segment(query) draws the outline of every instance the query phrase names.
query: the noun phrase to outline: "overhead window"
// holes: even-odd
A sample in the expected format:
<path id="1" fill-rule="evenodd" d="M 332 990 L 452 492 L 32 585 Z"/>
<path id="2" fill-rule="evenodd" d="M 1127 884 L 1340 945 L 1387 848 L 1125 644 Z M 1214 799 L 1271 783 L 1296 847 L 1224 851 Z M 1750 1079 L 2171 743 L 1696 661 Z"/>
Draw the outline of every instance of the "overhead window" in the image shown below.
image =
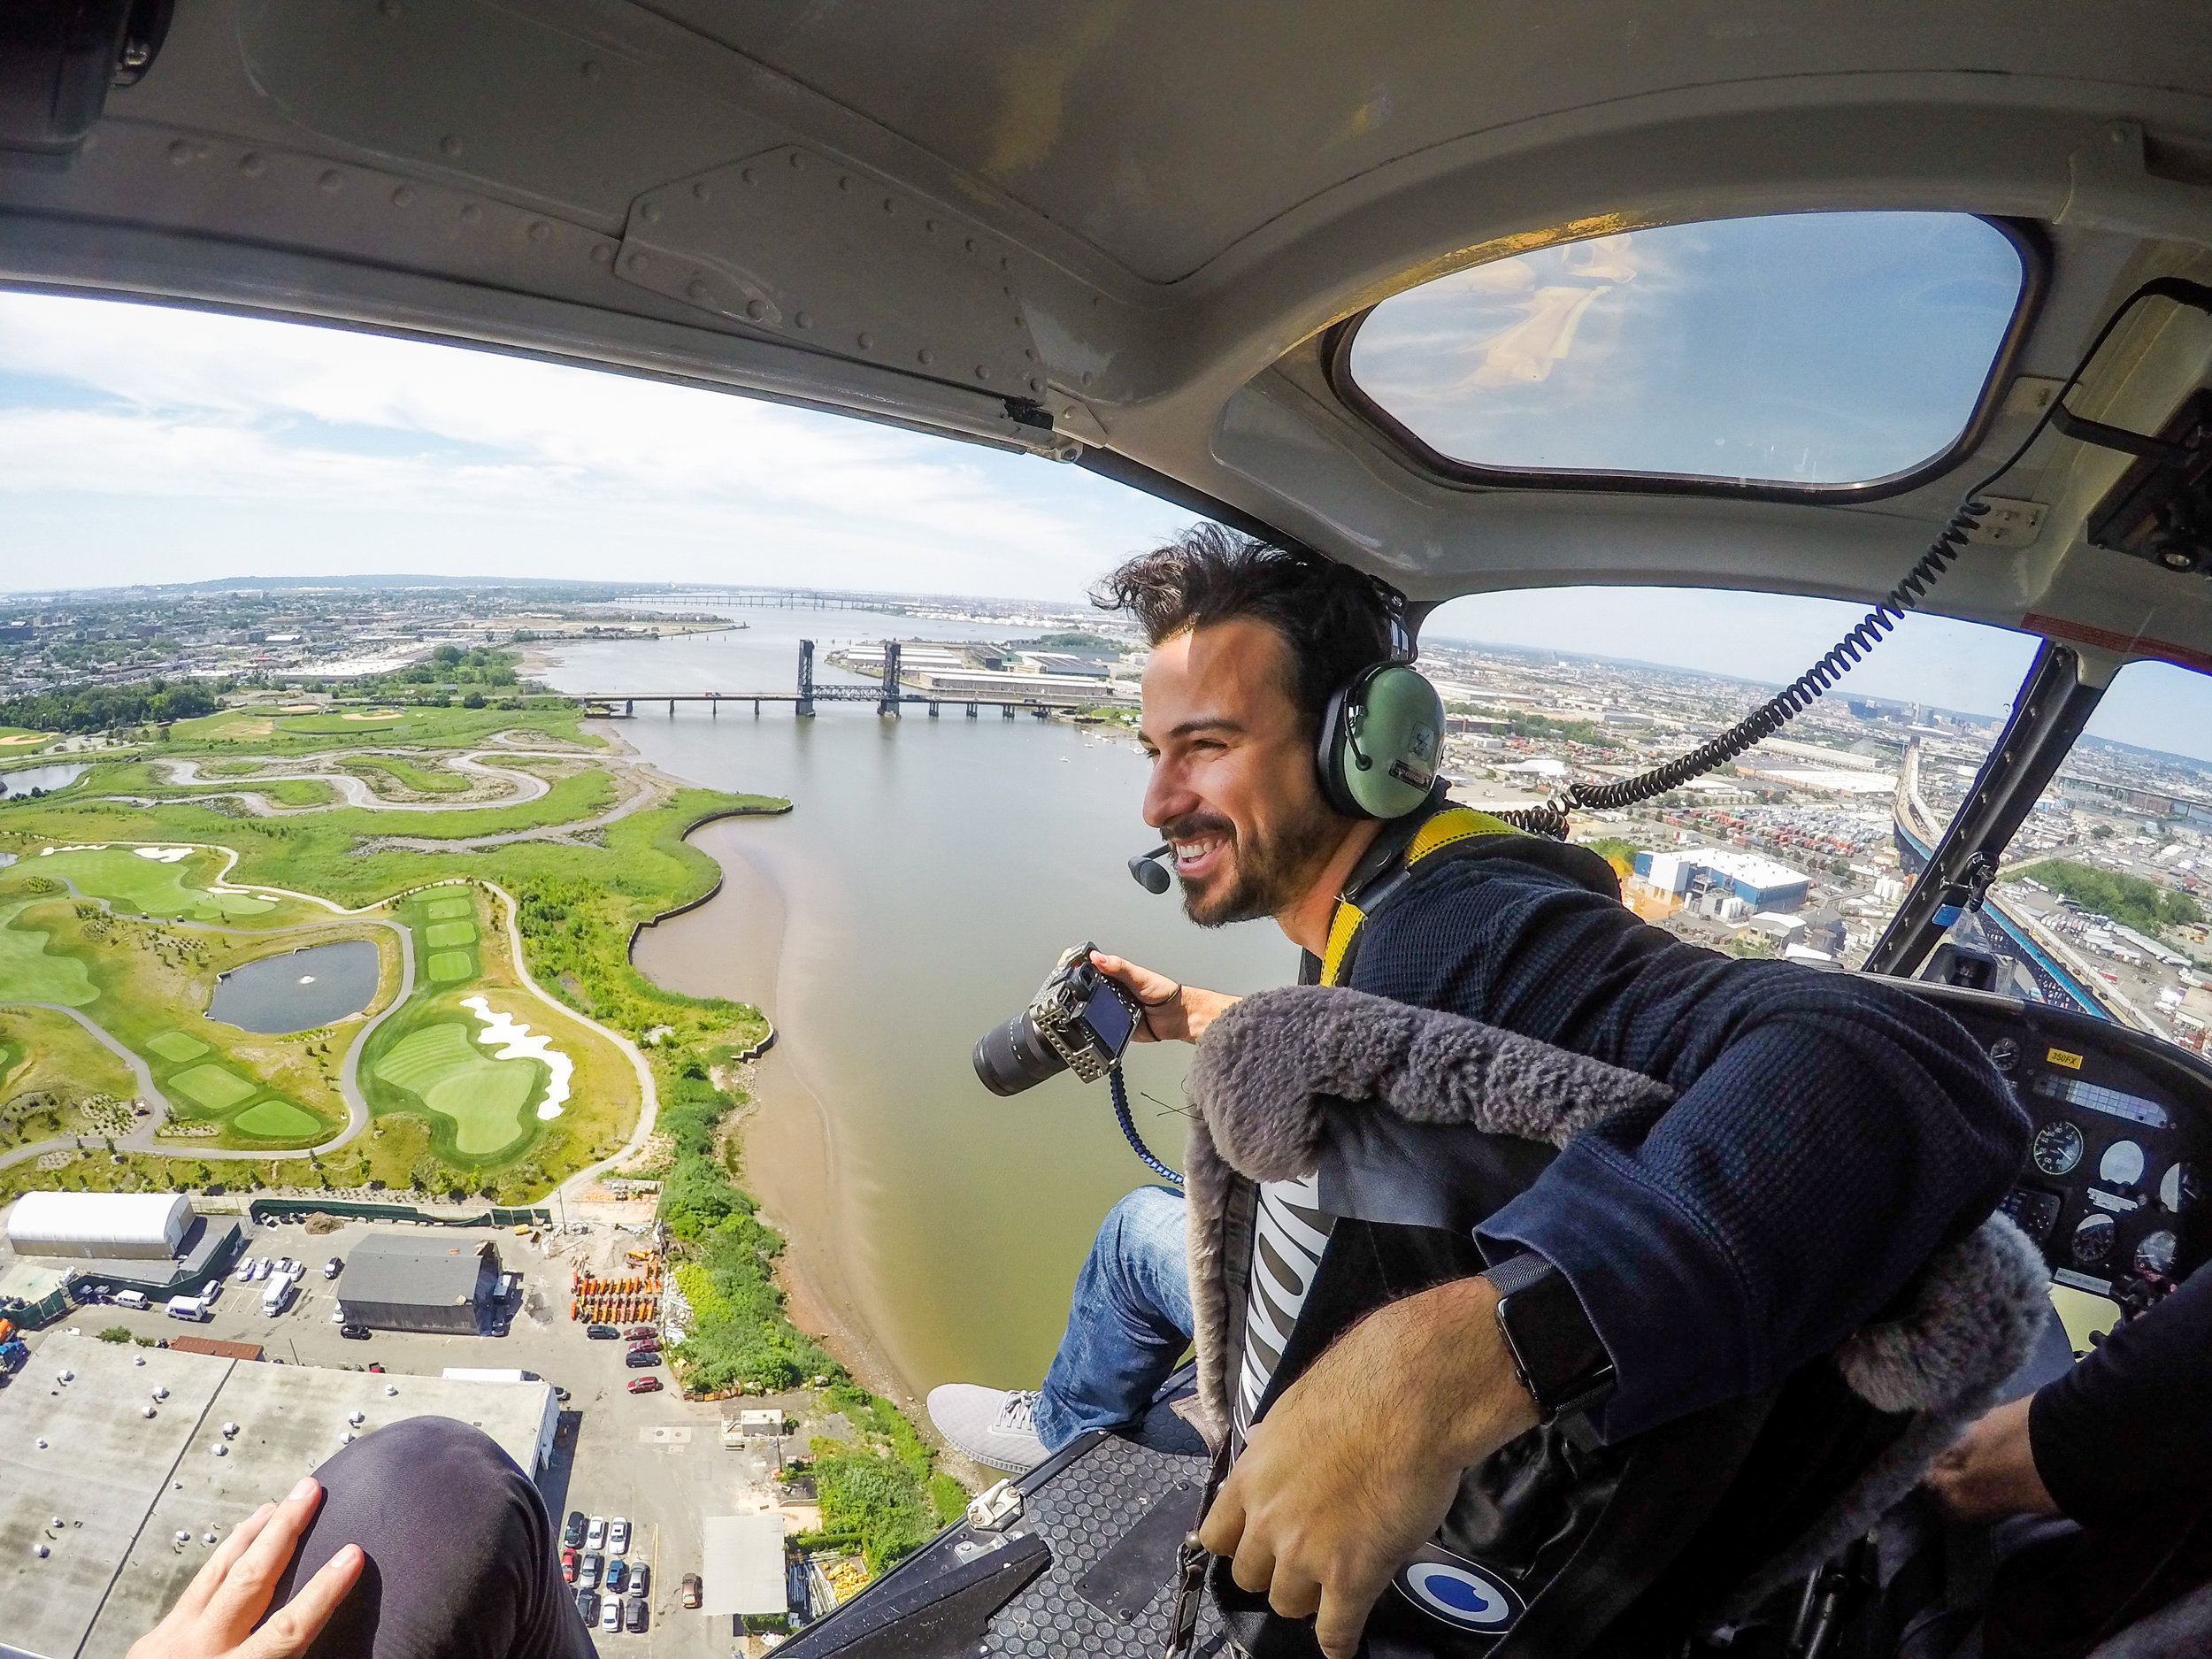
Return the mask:
<path id="1" fill-rule="evenodd" d="M 1704 221 L 1600 236 L 1479 264 L 1384 300 L 1347 331 L 1335 360 L 1340 390 L 1433 465 L 1515 481 L 1813 491 L 1895 483 L 1944 460 L 1969 437 L 2028 306 L 2037 271 L 2022 242 L 2000 225 L 1966 214 L 1932 212 L 1839 212 Z"/>

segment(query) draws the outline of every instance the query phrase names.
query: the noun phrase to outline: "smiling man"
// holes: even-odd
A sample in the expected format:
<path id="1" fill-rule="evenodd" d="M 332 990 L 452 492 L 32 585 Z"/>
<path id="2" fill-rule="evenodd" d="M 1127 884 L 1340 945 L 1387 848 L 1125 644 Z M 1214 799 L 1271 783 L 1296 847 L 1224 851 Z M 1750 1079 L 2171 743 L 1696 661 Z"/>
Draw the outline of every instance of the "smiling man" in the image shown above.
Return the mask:
<path id="1" fill-rule="evenodd" d="M 1283 1388 L 1270 1387 L 1336 1228 L 1317 1171 L 1244 1192 L 1241 1327 L 1229 1331 L 1233 1468 L 1202 1527 L 1202 1541 L 1280 1617 L 1307 1620 L 1331 1659 L 1352 1655 L 1372 1604 L 1446 1517 L 1464 1471 L 1563 1409 L 1606 1444 L 1778 1386 L 1889 1302 L 1934 1250 L 1987 1217 L 2024 1156 L 2028 1125 L 2003 1084 L 1960 1026 L 1901 991 L 1783 964 L 1739 962 L 1683 944 L 1626 911 L 1603 860 L 1431 799 L 1395 822 L 1349 816 L 1332 806 L 1317 767 L 1317 738 L 1333 695 L 1390 653 L 1392 618 L 1382 590 L 1363 575 L 1202 527 L 1116 572 L 1099 603 L 1135 613 L 1155 646 L 1143 681 L 1141 740 L 1154 760 L 1143 814 L 1171 843 L 1187 915 L 1202 927 L 1271 917 L 1302 953 L 1302 982 L 1337 985 L 1516 1032 L 1666 1084 L 1673 1104 L 1613 1118 L 1524 1171 L 1471 1231 L 1482 1269 L 1388 1302 L 1354 1325 Z M 1181 1195 L 1152 1187 L 1130 1194 L 1107 1217 L 1074 1287 L 1069 1325 L 1040 1391 L 947 1385 L 930 1395 L 930 1415 L 952 1443 L 994 1467 L 1024 1470 L 1086 1432 L 1136 1420 L 1179 1359 L 1194 1328 Z M 1195 1041 L 1236 999 L 1102 955 L 1097 959 L 1145 1005 L 1141 1040 Z M 1509 1330 L 1500 1306 L 1509 1287 L 1537 1325 Z"/>

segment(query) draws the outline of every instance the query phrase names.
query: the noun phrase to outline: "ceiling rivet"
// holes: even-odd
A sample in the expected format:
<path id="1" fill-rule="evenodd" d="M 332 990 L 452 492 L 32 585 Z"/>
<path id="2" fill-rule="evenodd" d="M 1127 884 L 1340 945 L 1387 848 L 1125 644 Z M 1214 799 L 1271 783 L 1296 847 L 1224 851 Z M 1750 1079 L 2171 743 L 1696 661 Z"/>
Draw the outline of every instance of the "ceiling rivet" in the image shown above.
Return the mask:
<path id="1" fill-rule="evenodd" d="M 595 61 L 587 60 L 580 65 L 580 73 L 585 81 L 595 82 L 601 79 L 603 72 L 600 65 Z"/>
<path id="2" fill-rule="evenodd" d="M 753 320 L 759 320 L 765 317 L 767 308 L 764 303 L 757 298 L 748 302 L 746 308 L 747 316 Z"/>
<path id="3" fill-rule="evenodd" d="M 648 203 L 642 207 L 641 215 L 647 222 L 658 222 L 662 217 L 662 208 L 656 203 Z"/>
<path id="4" fill-rule="evenodd" d="M 335 194 L 342 188 L 343 178 L 341 173 L 334 169 L 324 172 L 319 181 L 320 188 L 326 194 Z"/>
<path id="5" fill-rule="evenodd" d="M 544 220 L 532 222 L 527 233 L 531 240 L 541 242 L 548 239 L 550 234 L 550 227 Z"/>
<path id="6" fill-rule="evenodd" d="M 805 165 L 805 157 L 803 152 L 794 150 L 789 157 L 789 165 L 795 170 L 803 170 Z"/>
<path id="7" fill-rule="evenodd" d="M 641 253 L 634 252 L 627 260 L 628 268 L 634 272 L 643 270 L 647 263 L 645 256 Z"/>
<path id="8" fill-rule="evenodd" d="M 614 250 L 611 245 L 603 242 L 595 245 L 591 251 L 591 257 L 595 263 L 604 264 L 610 263 L 613 257 Z"/>
<path id="9" fill-rule="evenodd" d="M 414 194 L 411 188 L 403 185 L 394 189 L 391 199 L 395 207 L 406 208 L 414 202 Z"/>
<path id="10" fill-rule="evenodd" d="M 964 242 L 964 248 L 967 252 L 972 254 L 979 250 L 977 240 L 969 237 Z"/>
<path id="11" fill-rule="evenodd" d="M 930 349 L 925 348 L 917 352 L 918 361 L 924 365 L 931 365 L 933 361 L 933 355 Z"/>
<path id="12" fill-rule="evenodd" d="M 863 349 L 870 349 L 873 348 L 874 342 L 874 337 L 872 333 L 863 332 L 857 335 L 857 345 Z"/>
<path id="13" fill-rule="evenodd" d="M 895 199 L 890 197 L 885 197 L 882 203 L 883 211 L 887 213 L 892 213 L 895 211 L 896 204 Z"/>
<path id="14" fill-rule="evenodd" d="M 810 327 L 812 320 L 810 313 L 804 311 L 800 311 L 795 314 L 795 320 L 796 326 L 803 329 Z"/>
<path id="15" fill-rule="evenodd" d="M 703 180 L 694 183 L 691 193 L 695 200 L 703 201 L 710 199 L 711 192 L 708 184 Z"/>
<path id="16" fill-rule="evenodd" d="M 379 8 L 381 14 L 387 18 L 396 18 L 400 14 L 401 7 L 398 0 L 380 0 Z"/>
<path id="17" fill-rule="evenodd" d="M 458 157 L 462 151 L 462 142 L 456 134 L 447 134 L 441 139 L 439 147 L 442 152 L 449 157 Z"/>
<path id="18" fill-rule="evenodd" d="M 695 280 L 688 284 L 687 290 L 687 297 L 695 302 L 703 302 L 709 297 L 710 290 L 707 284 L 701 280 Z"/>
<path id="19" fill-rule="evenodd" d="M 257 152 L 248 152 L 240 158 L 239 171 L 249 177 L 259 177 L 266 165 L 264 159 Z"/>
<path id="20" fill-rule="evenodd" d="M 925 219 L 924 227 L 928 234 L 934 234 L 940 229 L 939 221 L 934 219 Z"/>
<path id="21" fill-rule="evenodd" d="M 979 380 L 987 381 L 990 378 L 990 371 L 987 365 L 978 365 L 974 373 Z"/>
<path id="22" fill-rule="evenodd" d="M 465 204 L 459 211 L 459 218 L 465 223 L 474 224 L 480 221 L 482 216 L 481 209 L 476 204 Z"/>
<path id="23" fill-rule="evenodd" d="M 1087 387 L 1092 383 L 1093 376 L 1090 372 L 1084 372 L 1080 377 L 1080 384 Z"/>
<path id="24" fill-rule="evenodd" d="M 168 147 L 168 155 L 173 164 L 181 165 L 192 159 L 192 146 L 184 139 L 176 139 Z"/>
<path id="25" fill-rule="evenodd" d="M 837 182 L 837 188 L 842 192 L 849 192 L 853 187 L 853 180 L 849 175 L 841 175 Z"/>
<path id="26" fill-rule="evenodd" d="M 759 175 L 756 169 L 749 167 L 741 170 L 741 178 L 743 182 L 749 185 L 757 185 L 759 180 Z"/>
<path id="27" fill-rule="evenodd" d="M 1033 349 L 1024 347 L 1023 355 L 1025 360 L 1034 361 L 1035 356 Z"/>

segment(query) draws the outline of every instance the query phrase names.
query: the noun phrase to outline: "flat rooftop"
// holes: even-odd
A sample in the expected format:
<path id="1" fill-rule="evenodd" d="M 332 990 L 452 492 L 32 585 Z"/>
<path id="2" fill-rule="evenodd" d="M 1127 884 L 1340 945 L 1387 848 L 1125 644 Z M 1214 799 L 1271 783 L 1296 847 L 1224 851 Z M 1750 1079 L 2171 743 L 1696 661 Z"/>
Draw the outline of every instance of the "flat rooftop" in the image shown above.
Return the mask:
<path id="1" fill-rule="evenodd" d="M 159 1618 L 227 1532 L 265 1501 L 279 1497 L 340 1447 L 354 1410 L 365 1416 L 356 1434 L 413 1416 L 447 1416 L 484 1429 L 524 1470 L 533 1469 L 550 1396 L 549 1384 L 481 1382 L 249 1362 L 54 1333 L 0 1398 L 0 1597 L 10 1645 L 46 1659 L 119 1659 Z M 227 1420 L 241 1426 L 229 1441 L 220 1432 Z"/>

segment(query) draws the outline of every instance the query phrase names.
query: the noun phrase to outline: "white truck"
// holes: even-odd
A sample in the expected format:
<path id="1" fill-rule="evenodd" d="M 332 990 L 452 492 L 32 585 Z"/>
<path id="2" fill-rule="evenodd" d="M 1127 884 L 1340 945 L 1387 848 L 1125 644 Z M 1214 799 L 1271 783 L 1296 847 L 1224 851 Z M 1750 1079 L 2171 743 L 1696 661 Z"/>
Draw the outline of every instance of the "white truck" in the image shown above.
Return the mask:
<path id="1" fill-rule="evenodd" d="M 296 1281 L 289 1275 L 274 1275 L 268 1282 L 262 1296 L 262 1313 L 265 1317 L 274 1317 L 283 1313 L 292 1300 L 296 1288 Z"/>
<path id="2" fill-rule="evenodd" d="M 206 1322 L 212 1317 L 204 1301 L 198 1297 L 178 1296 L 171 1298 L 165 1305 L 166 1313 L 170 1317 L 201 1323 Z"/>
<path id="3" fill-rule="evenodd" d="M 150 1306 L 149 1300 L 143 1293 L 136 1290 L 125 1290 L 116 1293 L 112 1300 L 115 1306 L 135 1310 L 144 1310 Z"/>

